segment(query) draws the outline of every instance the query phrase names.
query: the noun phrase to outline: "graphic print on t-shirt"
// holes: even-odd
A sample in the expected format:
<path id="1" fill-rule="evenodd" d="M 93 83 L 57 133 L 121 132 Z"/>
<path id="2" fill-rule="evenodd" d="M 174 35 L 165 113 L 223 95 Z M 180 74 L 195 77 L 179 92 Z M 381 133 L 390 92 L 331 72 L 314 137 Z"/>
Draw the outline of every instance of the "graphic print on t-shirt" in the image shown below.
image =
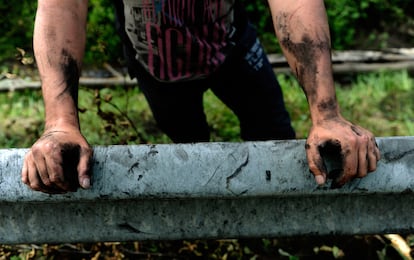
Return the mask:
<path id="1" fill-rule="evenodd" d="M 125 30 L 136 53 L 136 58 L 148 71 L 152 75 L 162 81 L 172 81 L 193 79 L 202 77 L 211 73 L 223 62 L 228 48 L 231 44 L 231 37 L 234 32 L 232 25 L 233 19 L 233 9 L 234 1 L 225 0 L 124 0 Z"/>

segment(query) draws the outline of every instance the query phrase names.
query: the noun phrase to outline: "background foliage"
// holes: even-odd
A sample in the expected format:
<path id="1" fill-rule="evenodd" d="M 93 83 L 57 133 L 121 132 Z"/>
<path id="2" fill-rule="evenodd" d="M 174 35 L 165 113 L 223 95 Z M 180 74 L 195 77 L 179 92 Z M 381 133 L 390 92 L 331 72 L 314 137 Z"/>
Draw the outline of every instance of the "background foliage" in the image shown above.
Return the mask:
<path id="1" fill-rule="evenodd" d="M 413 31 L 414 25 L 414 11 L 411 0 L 366 0 L 358 1 L 336 0 L 326 0 L 327 11 L 331 29 L 333 48 L 338 50 L 360 48 L 404 47 L 407 43 L 414 44 L 414 35 Z M 22 55 L 15 48 L 23 49 L 30 55 L 32 48 L 32 33 L 37 1 L 12 1 L 0 0 L 0 12 L 5 15 L 0 16 L 0 61 L 15 59 L 16 55 Z M 90 0 L 90 7 L 88 27 L 88 40 L 85 63 L 90 65 L 105 61 L 113 63 L 119 62 L 121 51 L 118 37 L 115 37 L 114 12 L 111 0 Z M 243 0 L 252 20 L 258 28 L 260 36 L 269 52 L 279 52 L 279 47 L 274 35 L 272 22 L 266 1 L 260 0 L 249 1 Z"/>

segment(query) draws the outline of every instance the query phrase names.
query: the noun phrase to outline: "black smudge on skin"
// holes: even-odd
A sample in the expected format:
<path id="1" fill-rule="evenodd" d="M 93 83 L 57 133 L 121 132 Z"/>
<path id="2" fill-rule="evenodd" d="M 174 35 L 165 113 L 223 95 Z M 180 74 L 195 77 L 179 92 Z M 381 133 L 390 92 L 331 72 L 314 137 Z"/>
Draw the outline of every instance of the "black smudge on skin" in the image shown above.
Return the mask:
<path id="1" fill-rule="evenodd" d="M 289 34 L 288 36 L 283 38 L 281 44 L 291 53 L 295 56 L 298 62 L 295 66 L 295 72 L 298 78 L 299 82 L 303 89 L 305 80 L 307 79 L 311 81 L 312 85 L 316 85 L 316 79 L 315 75 L 317 71 L 314 61 L 316 55 L 315 50 L 311 47 L 313 43 L 309 36 L 304 35 L 301 43 L 295 43 L 290 40 Z M 313 76 L 309 78 L 308 77 L 313 74 Z"/>
<path id="2" fill-rule="evenodd" d="M 295 65 L 294 70 L 299 82 L 308 98 L 313 98 L 316 94 L 316 76 L 318 73 L 316 62 L 320 57 L 323 52 L 330 52 L 330 44 L 326 35 L 324 35 L 322 40 L 315 41 L 307 34 L 303 34 L 300 42 L 293 42 L 290 37 L 288 22 L 288 18 L 290 15 L 286 13 L 281 13 L 277 19 L 277 26 L 282 35 L 281 45 L 296 58 L 297 62 Z M 312 87 L 305 89 L 305 82 Z M 311 93 L 307 93 L 310 89 Z"/>
<path id="3" fill-rule="evenodd" d="M 336 97 L 333 97 L 327 100 L 323 100 L 317 104 L 317 107 L 319 111 L 325 115 L 325 119 L 329 119 L 337 117 L 337 102 Z"/>
<path id="4" fill-rule="evenodd" d="M 78 98 L 78 86 L 80 74 L 78 63 L 74 57 L 65 49 L 63 49 L 61 53 L 62 57 L 62 61 L 60 65 L 62 71 L 64 76 L 64 82 L 63 82 L 66 86 L 64 90 L 59 94 L 59 97 L 63 96 L 64 94 L 69 93 L 72 98 L 73 99 L 75 104 L 77 104 Z"/>
<path id="5" fill-rule="evenodd" d="M 361 133 L 356 126 L 352 125 L 351 124 L 351 129 L 356 135 L 361 136 L 363 135 Z"/>
<path id="6" fill-rule="evenodd" d="M 341 144 L 339 140 L 330 140 L 318 146 L 319 153 L 320 153 L 322 158 L 322 162 L 318 162 L 323 165 L 322 167 L 326 170 L 328 178 L 333 180 L 330 188 L 338 188 L 341 186 L 339 183 L 343 173 L 343 163 L 345 155 L 342 150 Z"/>
<path id="7" fill-rule="evenodd" d="M 61 165 L 63 170 L 65 180 L 67 181 L 70 186 L 70 190 L 72 191 L 76 191 L 79 186 L 78 177 L 77 167 L 79 163 L 80 157 L 80 150 L 81 150 L 79 145 L 74 143 L 65 143 L 61 148 L 61 155 L 63 160 Z"/>

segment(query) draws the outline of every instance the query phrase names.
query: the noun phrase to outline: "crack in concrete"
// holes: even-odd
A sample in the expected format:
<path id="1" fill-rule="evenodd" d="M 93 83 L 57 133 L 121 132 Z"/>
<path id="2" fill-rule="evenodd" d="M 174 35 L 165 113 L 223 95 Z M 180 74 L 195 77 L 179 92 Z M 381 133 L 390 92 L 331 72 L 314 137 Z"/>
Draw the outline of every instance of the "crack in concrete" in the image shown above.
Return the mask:
<path id="1" fill-rule="evenodd" d="M 235 178 L 241 173 L 243 168 L 249 163 L 249 155 L 248 153 L 244 161 L 245 162 L 242 162 L 232 174 L 226 178 L 226 188 L 230 190 L 231 191 L 229 187 L 230 185 L 230 181 Z"/>
<path id="2" fill-rule="evenodd" d="M 121 229 L 126 230 L 132 233 L 143 234 L 150 234 L 152 233 L 144 232 L 142 231 L 137 228 L 136 228 L 129 223 L 127 222 L 123 222 L 125 223 L 121 223 L 116 226 Z"/>

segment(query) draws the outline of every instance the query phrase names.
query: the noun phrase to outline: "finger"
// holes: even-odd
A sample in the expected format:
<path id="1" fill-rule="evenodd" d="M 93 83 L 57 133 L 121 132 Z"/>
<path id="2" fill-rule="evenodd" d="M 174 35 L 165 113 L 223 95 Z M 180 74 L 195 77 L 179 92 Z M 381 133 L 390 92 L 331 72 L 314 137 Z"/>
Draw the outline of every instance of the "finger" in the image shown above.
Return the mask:
<path id="1" fill-rule="evenodd" d="M 351 180 L 357 175 L 358 165 L 358 158 L 359 154 L 358 151 L 352 151 L 348 148 L 343 148 L 341 152 L 343 156 L 343 163 L 342 167 L 343 169 L 343 173 L 338 176 L 332 183 L 332 188 L 337 188 L 341 187 L 346 183 Z"/>
<path id="2" fill-rule="evenodd" d="M 47 174 L 51 171 L 46 170 L 47 177 L 47 181 L 45 183 L 45 178 L 42 178 L 39 172 L 39 162 L 34 162 L 33 161 L 33 166 L 29 168 L 30 176 L 30 187 L 34 190 L 39 191 L 50 194 L 62 194 L 66 192 L 66 190 L 62 189 L 54 184 L 51 178 L 49 178 L 49 174 Z M 46 164 L 45 160 L 42 161 L 44 162 L 40 161 L 40 163 Z"/>
<path id="3" fill-rule="evenodd" d="M 31 189 L 32 189 L 36 191 L 45 191 L 44 187 L 38 174 L 38 169 L 37 171 L 36 165 L 33 160 L 29 160 L 27 163 L 27 176 L 28 180 L 27 182 Z"/>
<path id="4" fill-rule="evenodd" d="M 33 148 L 32 150 L 32 154 L 33 158 L 31 165 L 29 165 L 30 169 L 30 174 L 33 174 L 32 178 L 33 176 L 34 178 L 34 174 L 36 174 L 36 178 L 39 178 L 39 180 L 42 184 L 46 186 L 50 186 L 51 182 L 50 181 L 49 176 L 46 165 L 45 159 L 42 153 Z"/>
<path id="5" fill-rule="evenodd" d="M 68 191 L 69 189 L 69 184 L 66 182 L 62 167 L 62 158 L 60 154 L 45 158 L 47 170 L 49 174 L 49 177 L 51 185 L 49 185 L 49 186 L 62 191 Z"/>
<path id="6" fill-rule="evenodd" d="M 379 160 L 380 156 L 378 147 L 374 139 L 372 139 L 371 142 L 368 143 L 368 172 L 372 172 L 376 170 L 377 166 L 377 161 Z"/>
<path id="7" fill-rule="evenodd" d="M 369 162 L 368 164 L 368 158 L 369 157 L 368 152 L 369 154 L 368 143 L 365 146 L 362 142 L 360 148 L 359 146 L 358 155 L 358 161 L 357 176 L 360 178 L 362 178 L 366 176 L 367 174 Z"/>
<path id="8" fill-rule="evenodd" d="M 315 180 L 318 185 L 323 185 L 326 181 L 326 177 L 327 175 L 325 166 L 322 158 L 316 146 L 307 144 L 305 145 L 307 158 L 310 172 L 314 175 Z"/>
<path id="9" fill-rule="evenodd" d="M 23 183 L 29 186 L 30 186 L 30 184 L 28 176 L 28 160 L 32 159 L 31 158 L 31 155 L 30 150 L 26 155 L 24 159 L 22 168 L 21 173 L 21 179 Z"/>
<path id="10" fill-rule="evenodd" d="M 375 138 L 373 141 L 375 145 L 375 153 L 376 159 L 378 162 L 381 158 L 381 154 L 377 143 L 375 140 Z"/>
<path id="11" fill-rule="evenodd" d="M 78 170 L 78 177 L 79 183 L 82 188 L 86 189 L 90 188 L 91 183 L 90 179 L 91 173 L 91 165 L 93 154 L 93 150 L 88 147 L 89 148 L 82 148 L 80 152 L 80 158 L 77 170 Z"/>
<path id="12" fill-rule="evenodd" d="M 38 173 L 38 168 L 37 170 L 36 164 L 33 158 L 33 154 L 30 150 L 24 160 L 22 168 L 22 181 L 32 189 L 36 191 L 39 191 L 51 194 L 58 193 L 62 193 L 59 191 L 57 191 L 53 189 L 47 188 L 43 183 Z"/>

